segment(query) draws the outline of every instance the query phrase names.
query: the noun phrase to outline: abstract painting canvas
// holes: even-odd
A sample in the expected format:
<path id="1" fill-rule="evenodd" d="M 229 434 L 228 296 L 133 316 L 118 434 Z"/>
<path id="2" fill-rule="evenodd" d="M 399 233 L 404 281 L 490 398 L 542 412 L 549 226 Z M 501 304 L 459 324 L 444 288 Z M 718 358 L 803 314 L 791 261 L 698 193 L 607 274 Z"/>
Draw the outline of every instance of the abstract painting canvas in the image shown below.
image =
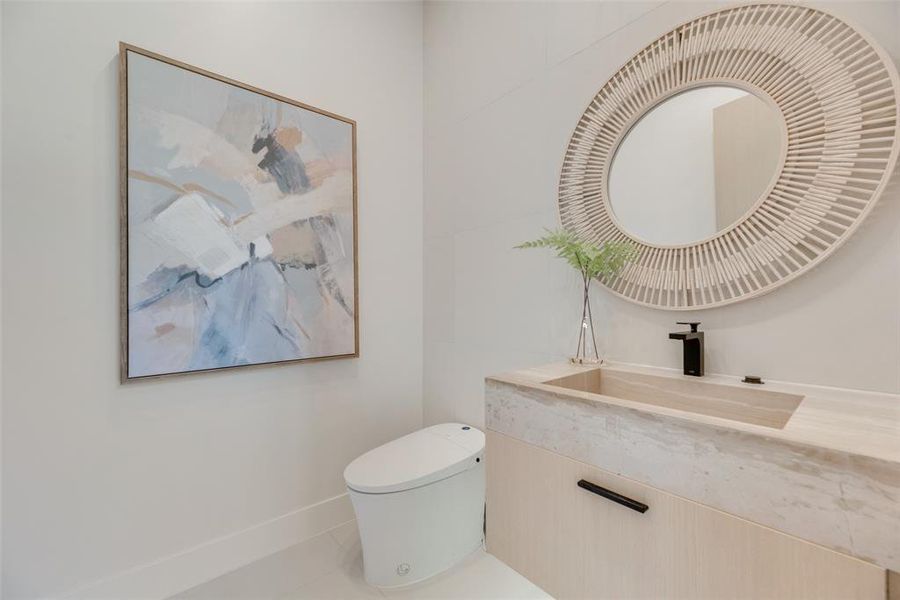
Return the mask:
<path id="1" fill-rule="evenodd" d="M 120 47 L 120 106 L 122 190 L 122 380 L 153 376 L 303 360 L 358 356 L 358 333 L 355 148 L 356 122 L 231 80 L 123 43 Z"/>

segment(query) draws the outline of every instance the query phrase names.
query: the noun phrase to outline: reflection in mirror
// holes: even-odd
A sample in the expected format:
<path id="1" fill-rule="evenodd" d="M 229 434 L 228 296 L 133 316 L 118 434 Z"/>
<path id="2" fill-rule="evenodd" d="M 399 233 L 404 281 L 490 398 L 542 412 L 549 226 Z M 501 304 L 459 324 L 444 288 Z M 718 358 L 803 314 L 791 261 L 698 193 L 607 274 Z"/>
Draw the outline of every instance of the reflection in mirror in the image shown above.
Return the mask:
<path id="1" fill-rule="evenodd" d="M 735 223 L 749 211 L 767 190 L 778 169 L 781 155 L 782 124 L 780 116 L 773 107 L 751 93 L 731 86 L 707 86 L 686 91 L 670 98 L 653 108 L 631 128 L 617 150 L 609 173 L 609 201 L 616 219 L 624 230 L 643 241 L 659 245 L 676 245 L 693 243 L 707 238 Z"/>

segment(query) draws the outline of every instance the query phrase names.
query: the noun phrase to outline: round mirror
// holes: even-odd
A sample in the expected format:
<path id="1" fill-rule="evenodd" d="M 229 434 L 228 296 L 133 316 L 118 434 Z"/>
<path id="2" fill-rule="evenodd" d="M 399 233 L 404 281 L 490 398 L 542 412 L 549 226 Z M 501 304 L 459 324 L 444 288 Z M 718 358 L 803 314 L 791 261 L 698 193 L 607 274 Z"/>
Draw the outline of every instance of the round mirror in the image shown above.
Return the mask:
<path id="1" fill-rule="evenodd" d="M 735 87 L 717 85 L 694 88 L 670 97 L 646 113 L 629 131 L 616 151 L 609 172 L 608 198 L 613 212 L 621 228 L 641 241 L 659 246 L 690 244 L 706 239 L 739 221 L 767 191 L 777 174 L 782 156 L 783 123 L 780 113 L 756 95 Z"/>

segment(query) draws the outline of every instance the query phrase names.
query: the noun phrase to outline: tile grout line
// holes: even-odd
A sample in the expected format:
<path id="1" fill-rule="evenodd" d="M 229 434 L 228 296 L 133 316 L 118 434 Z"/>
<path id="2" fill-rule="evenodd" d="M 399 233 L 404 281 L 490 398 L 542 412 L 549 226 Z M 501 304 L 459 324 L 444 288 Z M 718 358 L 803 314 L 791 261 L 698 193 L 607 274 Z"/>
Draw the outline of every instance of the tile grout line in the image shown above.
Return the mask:
<path id="1" fill-rule="evenodd" d="M 341 567 L 340 562 L 337 558 L 333 563 L 332 568 L 324 570 L 321 574 L 284 595 L 272 600 L 280 600 L 291 597 L 301 591 L 319 583 L 329 577 L 340 571 Z M 344 522 L 324 532 L 320 535 L 327 535 L 330 540 L 335 544 L 338 550 L 342 550 L 345 546 L 334 535 L 335 530 L 346 525 L 346 524 L 356 520 L 354 519 Z"/>
<path id="2" fill-rule="evenodd" d="M 449 234 L 450 237 L 456 237 L 457 235 L 475 232 L 496 227 L 517 221 L 521 221 L 529 218 L 548 213 L 554 213 L 556 217 L 556 225 L 559 226 L 558 212 L 555 208 L 556 203 L 554 199 L 554 207 L 550 208 L 539 209 L 500 220 L 483 222 L 482 224 L 457 230 Z M 441 237 L 439 236 L 428 236 L 431 237 Z"/>
<path id="3" fill-rule="evenodd" d="M 334 534 L 335 531 L 340 528 L 343 527 L 352 522 L 356 522 L 356 519 L 354 518 L 339 524 L 336 526 L 331 528 L 327 532 L 338 545 L 339 547 L 343 548 L 344 544 L 339 541 Z"/>
<path id="4" fill-rule="evenodd" d="M 459 125 L 514 93 L 528 86 L 547 72 L 563 64 L 589 50 L 613 35 L 673 1 L 674 0 L 664 0 L 664 1 L 606 34 L 594 40 L 581 49 L 554 63 L 549 63 L 549 34 L 545 28 L 544 63 L 539 70 L 533 75 L 484 104 L 466 113 L 455 123 Z"/>
<path id="5" fill-rule="evenodd" d="M 334 541 L 338 544 L 339 548 L 343 549 L 349 546 L 349 545 L 340 542 L 333 533 L 339 528 L 345 526 L 349 523 L 358 521 L 356 519 L 352 519 L 335 527 L 328 531 Z M 362 582 L 377 593 L 381 598 L 388 598 L 383 591 L 375 586 L 370 585 L 365 579 L 363 574 Z"/>
<path id="6" fill-rule="evenodd" d="M 548 67 L 552 68 L 557 67 L 575 58 L 581 54 L 588 51 L 598 44 L 617 33 L 623 29 L 633 24 L 655 11 L 672 2 L 674 0 L 664 0 L 664 1 L 637 16 L 633 19 L 625 23 L 601 37 L 596 39 L 586 46 L 581 49 L 576 51 Z"/>

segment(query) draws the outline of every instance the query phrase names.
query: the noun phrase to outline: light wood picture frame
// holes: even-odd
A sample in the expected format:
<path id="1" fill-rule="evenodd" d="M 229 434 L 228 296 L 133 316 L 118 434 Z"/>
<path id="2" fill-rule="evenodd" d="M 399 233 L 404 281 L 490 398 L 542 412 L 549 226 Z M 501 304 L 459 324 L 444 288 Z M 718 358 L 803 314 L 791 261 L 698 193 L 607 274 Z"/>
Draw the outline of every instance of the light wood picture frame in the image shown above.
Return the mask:
<path id="1" fill-rule="evenodd" d="M 566 150 L 560 176 L 558 205 L 562 226 L 591 242 L 632 242 L 638 255 L 617 277 L 601 282 L 616 295 L 641 305 L 670 310 L 691 310 L 720 306 L 756 297 L 796 278 L 827 258 L 856 230 L 875 205 L 897 163 L 900 79 L 892 59 L 865 33 L 829 12 L 796 4 L 751 3 L 715 11 L 679 25 L 640 51 L 610 78 L 592 100 L 577 125 Z M 784 123 L 786 151 L 771 186 L 744 217 L 704 241 L 680 245 L 656 245 L 629 234 L 616 221 L 609 200 L 608 180 L 611 161 L 629 130 L 644 115 L 673 94 L 704 85 L 728 85 L 750 91 L 776 108 Z"/>
<path id="2" fill-rule="evenodd" d="M 120 294 L 120 377 L 122 382 L 178 374 L 359 356 L 358 202 L 356 121 L 125 43 L 119 44 Z"/>

